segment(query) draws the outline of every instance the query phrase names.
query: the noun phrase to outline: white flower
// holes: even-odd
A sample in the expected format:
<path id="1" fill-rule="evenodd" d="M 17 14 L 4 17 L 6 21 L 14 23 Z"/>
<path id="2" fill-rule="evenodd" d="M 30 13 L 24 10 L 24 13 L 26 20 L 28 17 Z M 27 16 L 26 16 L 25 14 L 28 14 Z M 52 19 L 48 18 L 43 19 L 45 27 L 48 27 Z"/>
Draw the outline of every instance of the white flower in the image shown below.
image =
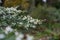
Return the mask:
<path id="1" fill-rule="evenodd" d="M 25 28 L 28 28 L 30 24 L 27 24 L 26 23 Z"/>
<path id="2" fill-rule="evenodd" d="M 41 0 L 46 3 L 47 0 Z"/>
<path id="3" fill-rule="evenodd" d="M 16 40 L 23 40 L 21 38 L 17 37 L 16 36 Z"/>
<path id="4" fill-rule="evenodd" d="M 30 22 L 34 22 L 36 20 L 33 19 L 31 20 L 30 21 Z"/>
<path id="5" fill-rule="evenodd" d="M 17 37 L 16 40 L 23 40 L 21 39 Z"/>
<path id="6" fill-rule="evenodd" d="M 27 18 L 25 15 L 22 20 L 26 20 Z"/>
<path id="7" fill-rule="evenodd" d="M 28 18 L 31 18 L 29 17 L 31 16 L 27 15 Z"/>
<path id="8" fill-rule="evenodd" d="M 9 32 L 13 32 L 13 29 L 9 26 L 7 26 L 5 30 L 5 33 L 8 34 Z"/>
<path id="9" fill-rule="evenodd" d="M 16 31 L 15 34 L 17 37 L 19 34 L 19 32 Z"/>
<path id="10" fill-rule="evenodd" d="M 17 10 L 17 12 L 21 13 L 23 11 L 21 10 Z"/>
<path id="11" fill-rule="evenodd" d="M 30 21 L 31 20 L 34 18 L 30 17 Z"/>
<path id="12" fill-rule="evenodd" d="M 21 22 L 18 24 L 22 25 L 24 23 Z"/>
<path id="13" fill-rule="evenodd" d="M 25 36 L 22 34 L 20 34 L 19 37 L 22 38 Z"/>
<path id="14" fill-rule="evenodd" d="M 25 40 L 33 40 L 34 38 L 34 37 L 27 34 L 27 39 Z"/>
<path id="15" fill-rule="evenodd" d="M 37 24 L 37 22 L 34 22 L 34 24 Z"/>
<path id="16" fill-rule="evenodd" d="M 3 14 L 3 19 L 5 19 L 5 16 Z"/>
<path id="17" fill-rule="evenodd" d="M 12 10 L 16 11 L 16 8 L 11 7 L 11 11 Z"/>
<path id="18" fill-rule="evenodd" d="M 16 8 L 10 7 L 12 8 L 6 8 L 6 10 L 12 10 L 16 11 Z"/>
<path id="19" fill-rule="evenodd" d="M 32 17 L 28 17 L 28 21 L 34 19 Z"/>
<path id="20" fill-rule="evenodd" d="M 11 13 L 11 11 L 9 10 L 6 12 Z"/>
<path id="21" fill-rule="evenodd" d="M 19 34 L 16 38 L 16 40 L 22 40 L 24 36 L 23 34 Z"/>
<path id="22" fill-rule="evenodd" d="M 6 11 L 9 13 L 16 13 L 13 11 L 17 11 L 16 8 L 12 7 L 10 8 L 6 8 Z"/>
<path id="23" fill-rule="evenodd" d="M 38 20 L 40 21 L 37 23 L 42 24 L 42 20 Z"/>
<path id="24" fill-rule="evenodd" d="M 37 27 L 33 25 L 32 27 L 35 28 Z"/>
<path id="25" fill-rule="evenodd" d="M 15 25 L 17 23 L 12 23 L 12 25 Z"/>
<path id="26" fill-rule="evenodd" d="M 6 11 L 9 13 L 16 13 L 14 12 L 21 13 L 23 11 L 21 10 L 17 10 L 16 7 L 12 7 L 8 8 L 7 6 Z"/>
<path id="27" fill-rule="evenodd" d="M 37 20 L 36 18 L 36 22 L 39 22 L 38 18 Z"/>
<path id="28" fill-rule="evenodd" d="M 34 24 L 39 24 L 40 20 L 36 19 L 35 20 Z"/>
<path id="29" fill-rule="evenodd" d="M 0 34 L 0 39 L 6 38 L 5 37 L 5 35 L 4 34 Z"/>

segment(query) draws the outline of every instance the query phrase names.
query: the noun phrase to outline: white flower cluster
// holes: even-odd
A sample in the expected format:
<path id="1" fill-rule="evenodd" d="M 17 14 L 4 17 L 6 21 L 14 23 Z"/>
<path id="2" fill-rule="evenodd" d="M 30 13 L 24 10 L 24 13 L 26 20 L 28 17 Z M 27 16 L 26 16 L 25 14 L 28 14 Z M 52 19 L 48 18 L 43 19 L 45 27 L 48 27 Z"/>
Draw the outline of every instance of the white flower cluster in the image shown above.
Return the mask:
<path id="1" fill-rule="evenodd" d="M 4 29 L 6 30 L 2 30 L 4 31 L 6 35 L 10 35 L 8 34 L 12 32 L 14 33 L 16 38 L 14 39 L 17 40 L 23 40 L 24 38 L 24 34 L 21 33 L 16 30 L 15 31 L 12 27 L 11 29 L 11 26 L 8 26 Z M 28 34 L 26 34 L 26 40 L 34 40 L 34 37 Z M 6 36 L 4 34 L 0 34 L 0 39 L 4 39 Z"/>
<path id="2" fill-rule="evenodd" d="M 16 40 L 22 40 L 24 36 L 21 32 L 20 34 L 17 32 L 15 32 L 16 38 Z"/>
<path id="3" fill-rule="evenodd" d="M 16 36 L 16 40 L 23 40 L 24 36 L 24 34 L 18 34 L 20 35 Z M 25 36 L 27 37 L 26 40 L 34 40 L 34 37 L 28 34 Z"/>
<path id="4" fill-rule="evenodd" d="M 4 7 L 0 7 L 0 14 L 4 14 L 2 13 L 6 14 L 4 13 L 6 12 L 2 11 L 6 9 Z"/>
<path id="5" fill-rule="evenodd" d="M 24 35 L 16 31 L 15 30 L 15 29 L 18 30 L 18 28 L 22 27 L 27 29 L 31 27 L 32 28 L 36 28 L 36 25 L 40 24 L 38 25 L 42 24 L 42 20 L 35 19 L 28 15 L 27 16 L 24 12 L 26 11 L 17 10 L 17 9 L 12 7 L 10 8 L 6 8 L 2 7 L 4 8 L 0 8 L 0 26 L 6 26 L 6 28 L 4 30 L 5 34 L 7 34 L 7 35 L 12 32 L 14 32 L 16 36 L 16 40 L 22 40 L 24 36 Z M 28 34 L 26 40 L 33 40 L 33 37 L 29 35 Z M 3 36 L 2 38 L 4 38 Z M 25 15 L 24 16 L 24 14 L 25 14 Z M 14 29 L 13 30 L 13 28 L 14 28 Z M 0 36 L 0 38 L 1 38 L 1 37 Z"/>
<path id="6" fill-rule="evenodd" d="M 15 32 L 16 38 L 16 40 L 23 40 L 24 36 L 24 34 L 20 33 L 19 35 L 19 32 Z M 26 38 L 27 36 L 26 40 L 33 40 L 34 38 L 34 37 L 28 34 L 26 34 Z"/>
<path id="7" fill-rule="evenodd" d="M 13 32 L 13 28 L 12 30 L 11 26 L 7 26 L 4 31 L 5 33 L 6 34 L 10 34 L 8 33 Z"/>
<path id="8" fill-rule="evenodd" d="M 15 9 L 17 8 L 12 7 L 10 8 L 6 8 L 7 13 L 13 13 L 17 12 L 18 13 L 23 12 L 20 10 Z"/>
<path id="9" fill-rule="evenodd" d="M 0 34 L 0 40 L 6 37 L 5 36 L 4 34 Z"/>
<path id="10" fill-rule="evenodd" d="M 26 17 L 25 15 L 22 19 L 22 20 L 26 20 L 27 22 L 28 23 L 24 26 L 27 27 L 31 27 L 35 28 L 36 26 L 34 25 L 41 24 L 42 24 L 42 20 L 35 19 L 28 15 Z M 23 23 L 22 22 L 22 24 L 23 24 Z"/>
<path id="11" fill-rule="evenodd" d="M 27 34 L 27 40 L 34 40 L 34 37 L 30 35 Z"/>
<path id="12" fill-rule="evenodd" d="M 33 27 L 31 28 L 36 28 L 37 23 L 38 24 L 42 24 L 42 21 L 37 19 L 35 19 L 28 15 L 26 16 L 25 17 L 24 12 L 26 11 L 18 10 L 16 8 L 13 7 L 9 8 L 1 8 L 1 14 L 0 15 L 1 15 L 0 19 L 2 22 L 1 21 L 2 25 L 6 26 L 9 25 L 14 26 L 18 24 L 18 26 L 24 26 L 26 28 Z M 3 9 L 3 10 L 2 11 L 2 9 Z M 2 14 L 2 12 L 3 12 L 3 13 Z M 22 15 L 22 13 L 23 13 L 23 14 Z M 7 22 L 7 23 L 6 24 L 6 22 Z"/>
<path id="13" fill-rule="evenodd" d="M 29 20 L 27 21 L 35 24 L 41 24 L 41 20 L 35 19 L 28 15 L 26 16 L 25 17 L 24 15 L 23 20 L 27 20 L 25 19 Z"/>
<path id="14" fill-rule="evenodd" d="M 12 32 L 14 32 L 16 37 L 16 40 L 22 40 L 24 38 L 24 34 L 20 33 L 15 30 L 12 29 L 11 26 L 7 26 L 4 31 L 6 35 L 7 35 Z M 34 37 L 28 34 L 25 36 L 27 37 L 26 40 L 33 40 L 34 38 Z M 6 38 L 5 37 L 5 35 L 4 34 L 0 34 L 0 39 Z"/>

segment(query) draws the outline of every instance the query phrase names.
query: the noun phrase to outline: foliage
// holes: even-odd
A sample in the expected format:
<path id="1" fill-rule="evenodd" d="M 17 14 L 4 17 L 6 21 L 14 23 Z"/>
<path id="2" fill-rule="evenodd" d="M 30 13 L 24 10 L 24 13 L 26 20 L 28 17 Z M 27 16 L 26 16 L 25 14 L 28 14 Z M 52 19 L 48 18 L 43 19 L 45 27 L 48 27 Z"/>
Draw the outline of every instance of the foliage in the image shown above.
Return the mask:
<path id="1" fill-rule="evenodd" d="M 60 9 L 56 9 L 56 8 L 59 8 L 59 4 L 60 4 L 60 2 L 59 1 L 55 1 L 53 0 L 51 1 L 52 3 L 49 3 L 50 1 L 46 3 L 46 4 L 42 3 L 42 1 L 39 0 L 37 0 L 37 2 L 40 1 L 41 3 L 44 4 L 44 6 L 41 6 L 40 4 L 36 3 L 36 0 L 35 0 L 35 4 L 37 5 L 38 4 L 38 6 L 34 10 L 32 10 L 31 14 L 28 14 L 28 12 L 24 10 L 17 10 L 15 6 L 20 6 L 20 8 L 22 8 L 22 9 L 28 9 L 30 7 L 30 4 L 29 1 L 26 0 L 6 0 L 4 4 L 5 7 L 0 7 L 0 36 L 1 36 L 1 34 L 4 35 L 4 37 L 2 36 L 2 38 L 0 37 L 1 40 L 18 40 L 19 39 L 20 40 L 20 37 L 22 40 L 23 36 L 25 35 L 21 33 L 27 33 L 27 32 L 29 33 L 32 32 L 38 38 L 44 37 L 45 35 L 50 36 L 51 35 L 51 37 L 50 40 L 59 40 L 59 35 L 58 34 L 60 34 L 59 30 L 60 31 Z M 49 7 L 49 6 L 53 6 L 53 7 Z M 10 7 L 9 9 L 8 7 Z M 55 9 L 54 7 L 56 7 Z M 51 4 L 49 5 L 49 4 Z M 14 6 L 12 7 L 12 6 Z M 31 17 L 31 16 L 33 16 Z M 35 34 L 36 33 L 36 35 Z M 31 1 L 31 0 L 30 0 Z M 54 3 L 53 3 L 54 2 Z M 5 7 L 6 7 L 6 8 Z M 28 35 L 29 36 L 29 35 Z M 30 37 L 31 38 L 31 37 Z M 33 37 L 32 37 L 33 38 Z M 3 39 L 2 38 L 3 38 Z M 15 39 L 16 38 L 16 39 Z"/>
<path id="2" fill-rule="evenodd" d="M 14 7 L 21 4 L 19 3 L 22 1 L 18 0 L 5 0 L 4 5 L 6 7 L 12 7 L 13 6 Z"/>
<path id="3" fill-rule="evenodd" d="M 5 0 L 4 5 L 4 7 L 11 7 L 20 6 L 19 10 L 20 9 L 28 9 L 30 5 L 29 1 L 25 0 Z"/>
<path id="4" fill-rule="evenodd" d="M 11 40 L 12 37 L 14 37 L 15 33 L 17 37 L 16 38 L 20 38 L 20 36 L 23 34 L 20 35 L 20 32 L 23 32 L 23 33 L 28 32 L 30 29 L 35 29 L 37 27 L 37 25 L 39 25 L 42 24 L 42 20 L 39 20 L 39 19 L 34 19 L 34 18 L 32 18 L 31 16 L 28 15 L 27 11 L 25 11 L 24 10 L 22 11 L 22 10 L 18 10 L 16 8 L 13 8 L 13 7 L 9 8 L 8 7 L 6 8 L 5 7 L 0 7 L 0 28 L 4 32 L 4 34 L 6 34 L 6 40 Z M 18 37 L 17 35 L 19 35 Z M 13 40 L 15 40 L 14 38 Z M 11 36 L 13 36 L 11 37 Z M 17 33 L 17 34 L 16 34 Z M 23 36 L 22 36 L 23 37 Z M 10 38 L 11 37 L 11 38 Z M 9 38 L 9 39 L 8 39 Z"/>
<path id="5" fill-rule="evenodd" d="M 60 16 L 60 10 L 59 12 L 60 8 L 59 10 L 55 8 L 52 7 L 42 6 L 41 5 L 39 6 L 38 7 L 33 10 L 35 11 L 32 11 L 30 15 L 35 18 L 42 19 L 46 19 L 44 23 L 46 25 L 47 23 L 47 27 L 50 27 L 51 29 L 51 25 L 52 25 L 58 22 L 59 22 L 60 18 L 59 14 Z"/>
<path id="6" fill-rule="evenodd" d="M 38 24 L 41 24 L 41 20 L 35 19 L 28 15 L 27 14 L 26 16 L 27 12 L 19 10 L 15 10 L 17 9 L 12 7 L 10 8 L 8 8 L 0 7 L 0 16 L 1 14 L 0 19 L 0 26 L 9 26 L 7 25 L 14 26 L 18 26 L 16 27 L 21 26 L 25 26 L 29 27 L 27 26 L 31 27 L 34 26 Z"/>

